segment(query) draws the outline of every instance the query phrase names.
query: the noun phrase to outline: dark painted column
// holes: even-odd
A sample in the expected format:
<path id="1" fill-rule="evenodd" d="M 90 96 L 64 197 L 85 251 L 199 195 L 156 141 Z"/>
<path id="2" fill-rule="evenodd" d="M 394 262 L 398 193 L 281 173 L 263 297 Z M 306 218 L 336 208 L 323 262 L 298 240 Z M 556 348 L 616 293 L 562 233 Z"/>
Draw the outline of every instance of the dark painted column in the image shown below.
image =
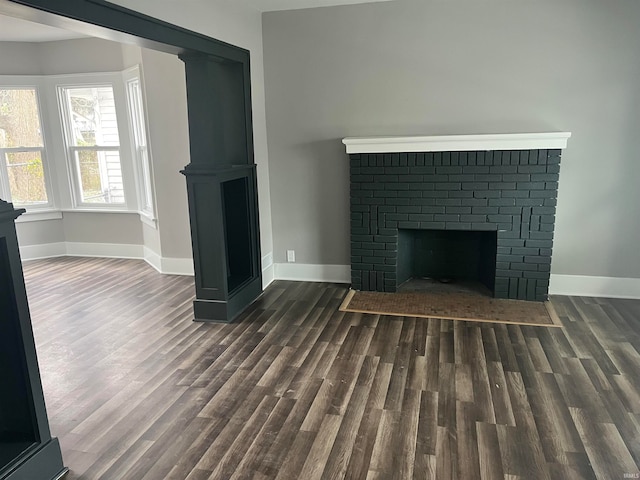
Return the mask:
<path id="1" fill-rule="evenodd" d="M 0 377 L 2 381 L 0 400 L 0 480 L 54 480 L 65 472 L 58 440 L 51 437 L 42 389 L 24 281 L 14 222 L 25 210 L 15 210 L 11 204 L 0 200 Z"/>
<path id="2" fill-rule="evenodd" d="M 186 71 L 191 160 L 182 173 L 186 175 L 196 284 L 195 319 L 201 321 L 231 321 L 254 300 L 259 296 L 262 290 L 260 259 L 256 173 L 253 157 L 249 65 L 248 52 L 245 60 L 224 60 L 210 55 L 200 54 L 181 55 Z"/>

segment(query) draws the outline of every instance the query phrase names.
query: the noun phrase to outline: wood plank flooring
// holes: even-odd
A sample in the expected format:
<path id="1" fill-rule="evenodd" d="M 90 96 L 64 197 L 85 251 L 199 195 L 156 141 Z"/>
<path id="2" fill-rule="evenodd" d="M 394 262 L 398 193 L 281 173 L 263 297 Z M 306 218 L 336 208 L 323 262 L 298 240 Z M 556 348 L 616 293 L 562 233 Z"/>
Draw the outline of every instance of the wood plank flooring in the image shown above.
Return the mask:
<path id="1" fill-rule="evenodd" d="M 339 479 L 635 479 L 640 471 L 640 301 L 607 299 L 558 297 L 552 299 L 564 328 L 549 328 L 390 317 L 337 311 L 347 285 L 276 281 L 234 325 L 192 323 L 193 278 L 161 275 L 139 260 L 60 258 L 26 263 L 25 272 L 44 389 L 53 434 L 60 438 L 70 480 Z"/>

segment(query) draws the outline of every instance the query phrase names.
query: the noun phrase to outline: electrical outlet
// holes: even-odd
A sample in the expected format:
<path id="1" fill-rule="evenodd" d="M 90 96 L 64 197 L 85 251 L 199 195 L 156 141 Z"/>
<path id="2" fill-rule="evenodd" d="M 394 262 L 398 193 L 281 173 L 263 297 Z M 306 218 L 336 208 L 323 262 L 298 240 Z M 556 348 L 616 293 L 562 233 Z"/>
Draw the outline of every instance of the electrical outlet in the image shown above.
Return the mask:
<path id="1" fill-rule="evenodd" d="M 287 250 L 287 262 L 292 263 L 296 262 L 295 261 L 295 251 L 293 250 Z"/>

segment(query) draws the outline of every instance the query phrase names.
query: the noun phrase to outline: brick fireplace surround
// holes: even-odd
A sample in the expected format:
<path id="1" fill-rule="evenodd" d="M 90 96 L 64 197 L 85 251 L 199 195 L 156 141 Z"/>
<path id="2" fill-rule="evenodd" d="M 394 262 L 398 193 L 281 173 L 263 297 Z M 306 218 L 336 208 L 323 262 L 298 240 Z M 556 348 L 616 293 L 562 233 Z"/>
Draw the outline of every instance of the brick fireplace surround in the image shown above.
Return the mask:
<path id="1" fill-rule="evenodd" d="M 398 259 L 399 231 L 431 230 L 444 231 L 494 232 L 497 238 L 495 256 L 490 255 L 492 289 L 494 297 L 541 301 L 547 300 L 549 283 L 561 149 L 565 148 L 571 133 L 553 133 L 419 137 L 393 137 L 347 138 L 343 140 L 350 158 L 351 204 L 351 287 L 357 290 L 395 292 L 399 284 Z M 493 258 L 495 258 L 495 276 L 493 276 Z"/>

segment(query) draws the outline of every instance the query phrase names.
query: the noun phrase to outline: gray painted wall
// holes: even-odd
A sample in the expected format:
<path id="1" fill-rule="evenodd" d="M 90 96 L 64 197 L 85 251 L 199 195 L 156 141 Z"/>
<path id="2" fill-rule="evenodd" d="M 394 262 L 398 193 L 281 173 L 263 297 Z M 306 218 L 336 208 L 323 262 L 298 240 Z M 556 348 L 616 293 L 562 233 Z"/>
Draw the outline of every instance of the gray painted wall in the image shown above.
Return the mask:
<path id="1" fill-rule="evenodd" d="M 41 74 L 41 67 L 39 61 L 39 44 L 35 43 L 13 42 L 0 42 L 0 75 L 36 75 Z"/>
<path id="2" fill-rule="evenodd" d="M 39 58 L 42 73 L 47 75 L 121 71 L 124 67 L 121 44 L 96 38 L 84 38 L 82 39 L 65 40 L 50 42 L 40 43 Z"/>
<path id="3" fill-rule="evenodd" d="M 189 163 L 189 148 L 188 125 L 186 105 L 186 86 L 183 62 L 173 55 L 144 49 L 142 53 L 147 104 L 148 132 L 150 138 L 153 160 L 153 174 L 155 185 L 158 223 L 162 256 L 172 258 L 192 258 L 185 177 L 178 172 Z"/>
<path id="4" fill-rule="evenodd" d="M 62 220 L 54 219 L 56 220 L 49 220 L 30 222 L 22 222 L 19 220 L 16 224 L 16 229 L 20 246 L 25 246 L 40 245 L 44 243 L 59 243 L 65 241 L 65 234 Z"/>
<path id="5" fill-rule="evenodd" d="M 299 264 L 349 264 L 348 193 L 348 162 L 340 138 L 347 136 L 429 134 L 505 133 L 547 131 L 573 131 L 562 159 L 552 273 L 563 274 L 640 278 L 640 215 L 636 214 L 640 199 L 640 143 L 637 136 L 640 123 L 640 27 L 640 3 L 635 0 L 565 0 L 479 1 L 400 0 L 387 3 L 267 13 L 263 17 L 267 120 L 275 262 L 284 262 L 286 249 L 295 249 Z"/>
<path id="6" fill-rule="evenodd" d="M 79 212 L 63 212 L 63 221 L 66 242 L 94 243 L 123 244 L 142 245 L 143 241 L 141 223 L 138 215 L 134 213 L 104 213 L 98 214 Z M 121 232 L 126 229 L 126 235 Z"/>

